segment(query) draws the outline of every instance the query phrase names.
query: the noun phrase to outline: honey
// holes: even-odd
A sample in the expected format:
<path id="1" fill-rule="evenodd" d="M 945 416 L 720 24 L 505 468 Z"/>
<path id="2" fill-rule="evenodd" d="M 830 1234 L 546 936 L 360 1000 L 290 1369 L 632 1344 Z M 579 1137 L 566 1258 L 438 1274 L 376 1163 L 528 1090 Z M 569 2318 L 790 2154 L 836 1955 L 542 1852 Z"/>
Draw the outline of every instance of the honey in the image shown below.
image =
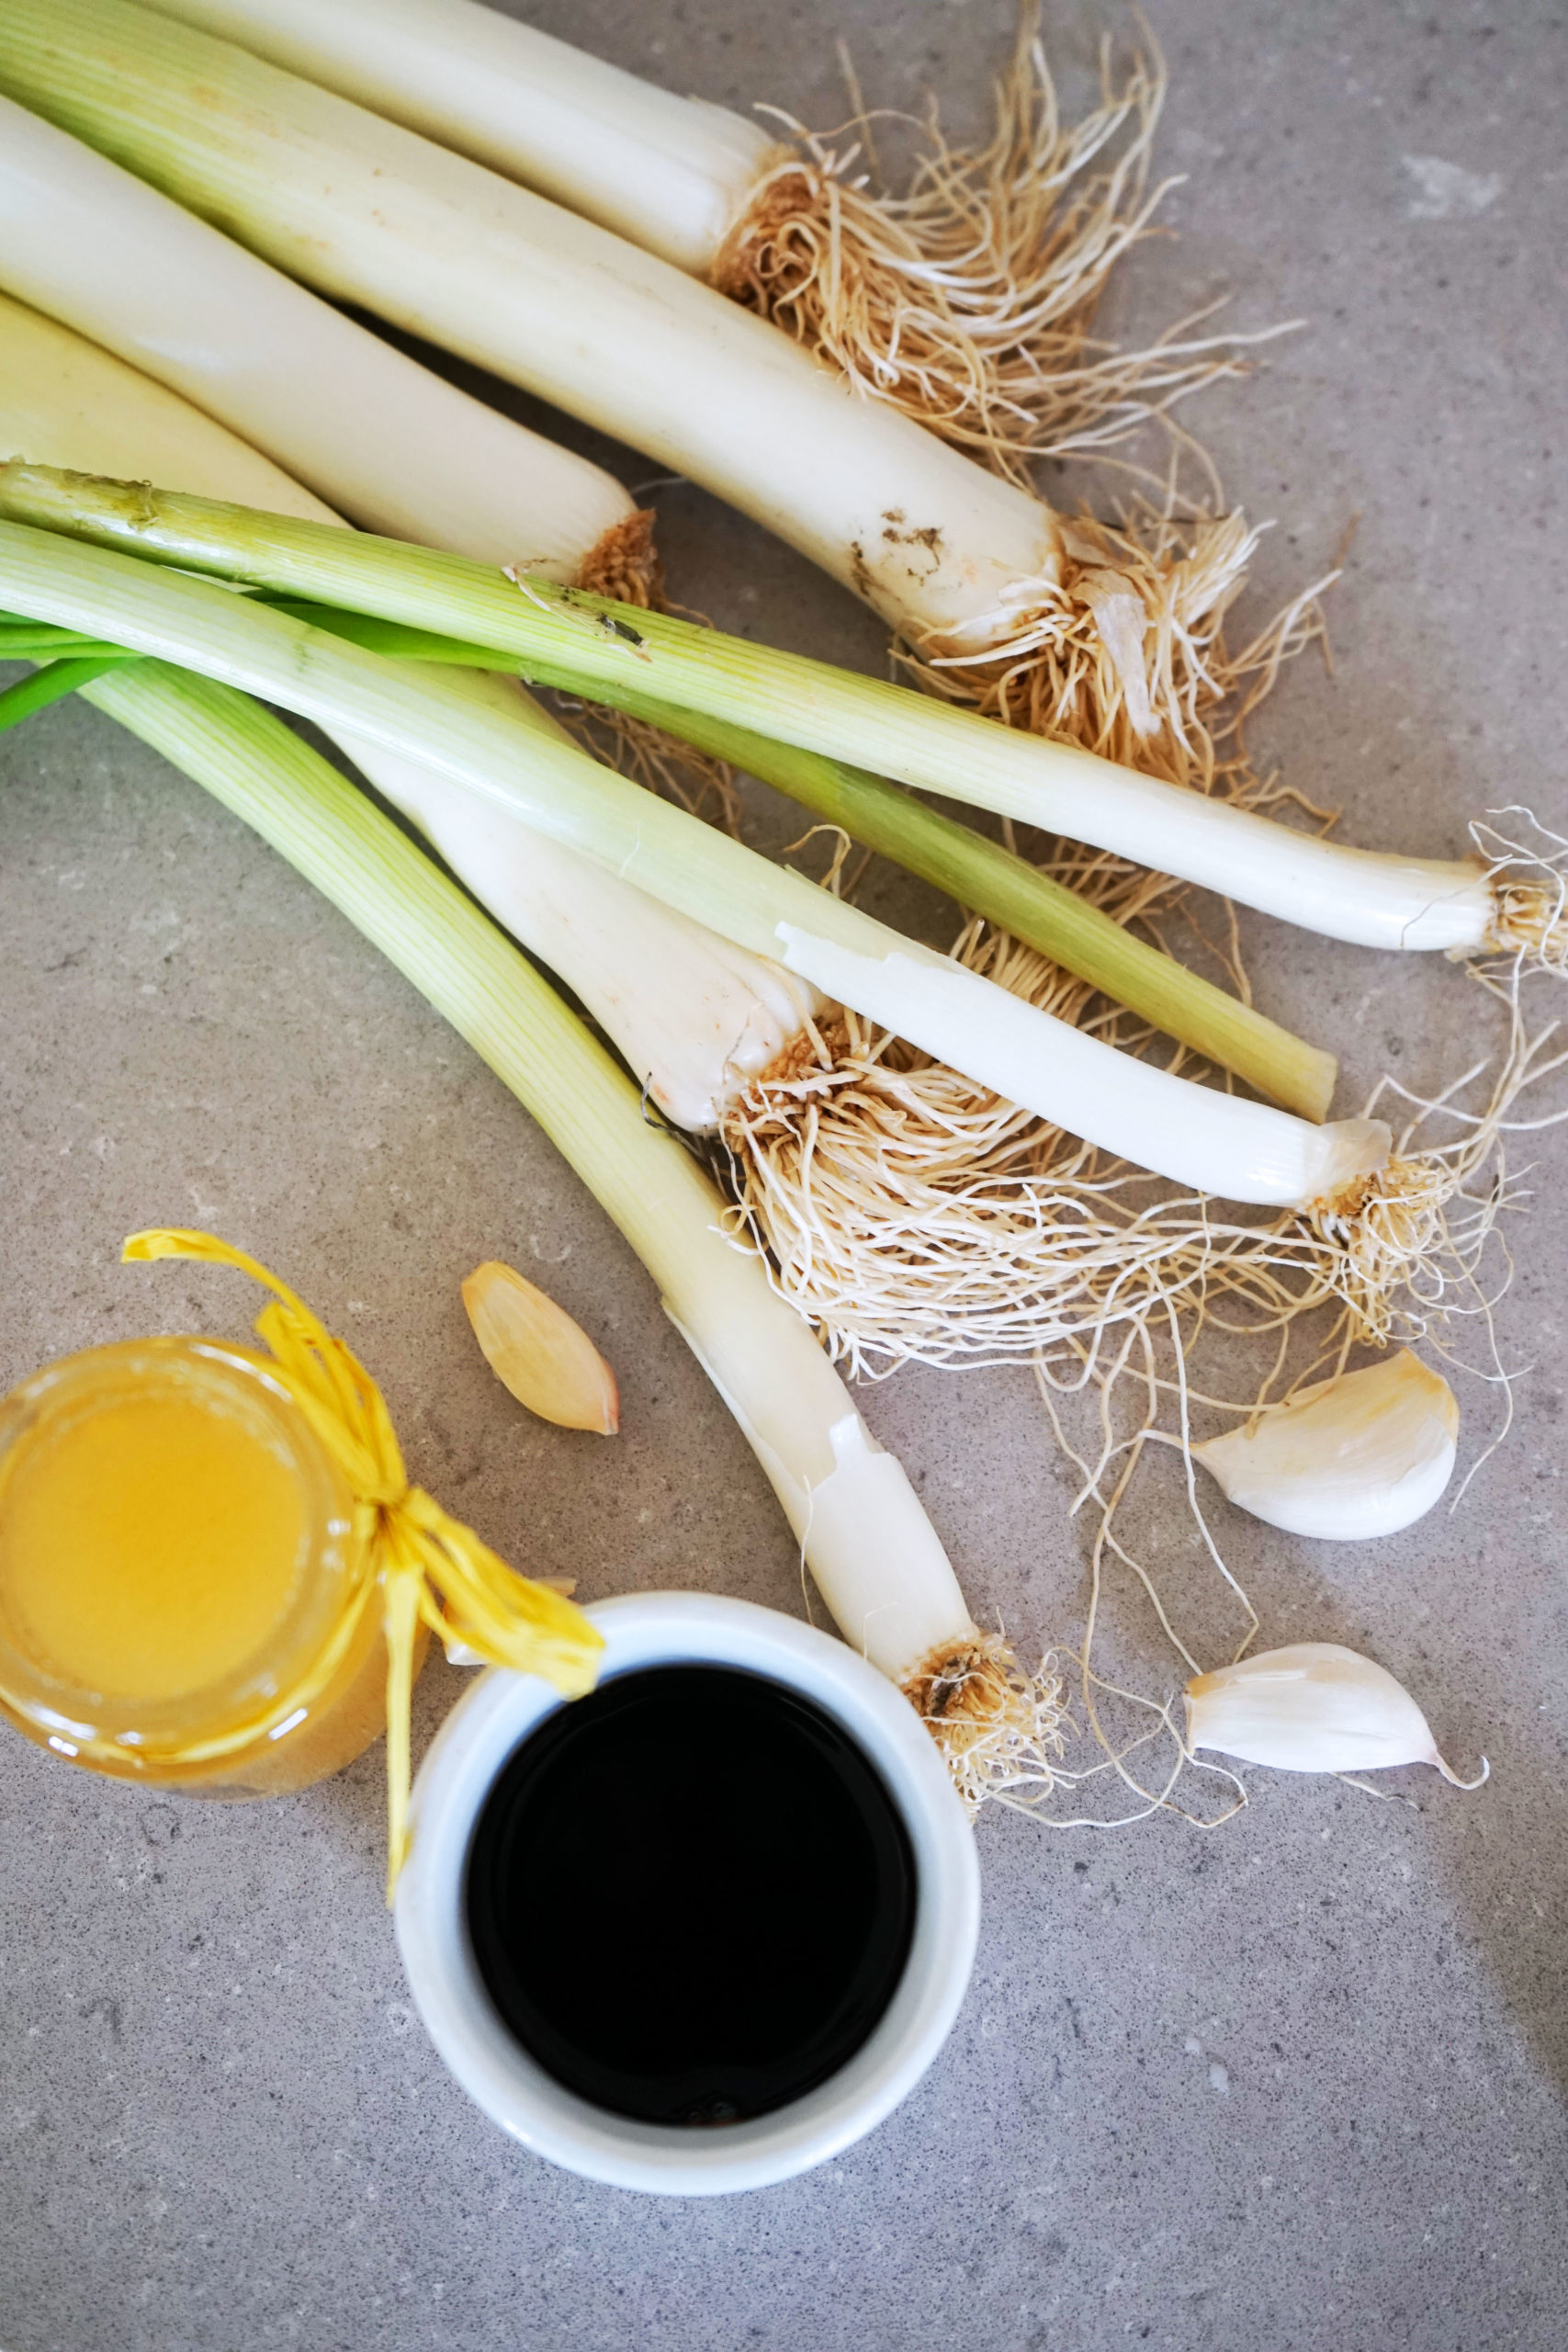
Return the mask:
<path id="1" fill-rule="evenodd" d="M 170 1337 L 98 1348 L 45 1368 L 0 1404 L 0 1711 L 32 1738 L 99 1770 L 235 1796 L 299 1787 L 347 1763 L 385 1724 L 386 1658 L 378 1595 L 365 1590 L 365 1565 L 348 1485 L 266 1356 L 242 1345 Z"/>
<path id="2" fill-rule="evenodd" d="M 569 1697 L 592 1688 L 604 1639 L 561 1593 L 521 1577 L 408 1477 L 389 1411 L 371 1374 L 290 1288 L 248 1254 L 201 1230 L 152 1227 L 127 1238 L 121 1258 L 133 1265 L 176 1258 L 240 1269 L 272 1295 L 254 1328 L 268 1351 L 193 1338 L 159 1338 L 93 1350 L 48 1366 L 0 1402 L 0 1713 L 32 1739 L 86 1769 L 233 1798 L 293 1791 L 339 1770 L 387 1731 L 389 1902 L 407 1852 L 412 1692 L 433 1632 L 495 1667 L 544 1675 Z"/>

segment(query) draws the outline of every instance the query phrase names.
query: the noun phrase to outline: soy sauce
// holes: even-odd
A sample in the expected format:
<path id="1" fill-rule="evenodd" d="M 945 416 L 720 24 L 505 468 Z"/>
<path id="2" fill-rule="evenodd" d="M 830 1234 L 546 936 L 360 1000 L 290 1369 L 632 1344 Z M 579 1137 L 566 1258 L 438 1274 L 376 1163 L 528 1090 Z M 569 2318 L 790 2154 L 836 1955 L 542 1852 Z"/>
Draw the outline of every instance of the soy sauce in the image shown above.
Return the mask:
<path id="1" fill-rule="evenodd" d="M 477 1822 L 468 1862 L 467 1915 L 479 1967 L 499 2014 L 525 2048 L 562 2085 L 604 2110 L 649 2122 L 702 2127 L 762 2115 L 803 2096 L 840 2069 L 865 2042 L 897 1991 L 912 1939 L 916 1895 L 915 1862 L 904 1823 L 871 1762 L 831 1717 L 791 1688 L 735 1668 L 679 1665 L 626 1673 L 551 1715 L 507 1760 Z"/>

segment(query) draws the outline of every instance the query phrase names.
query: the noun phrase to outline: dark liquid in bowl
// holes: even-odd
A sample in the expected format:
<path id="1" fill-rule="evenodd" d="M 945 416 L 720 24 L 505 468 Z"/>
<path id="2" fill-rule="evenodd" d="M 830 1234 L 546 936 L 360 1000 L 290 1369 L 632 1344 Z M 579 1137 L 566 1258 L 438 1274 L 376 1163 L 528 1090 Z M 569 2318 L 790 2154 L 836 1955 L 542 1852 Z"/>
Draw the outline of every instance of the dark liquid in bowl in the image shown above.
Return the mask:
<path id="1" fill-rule="evenodd" d="M 907 1961 L 915 1917 L 916 1869 L 906 1827 L 874 1766 L 830 1716 L 786 1686 L 732 1668 L 681 1665 L 629 1672 L 554 1713 L 511 1756 L 476 1823 L 466 1883 L 468 1926 L 479 1969 L 500 2015 L 525 2049 L 564 2086 L 615 2114 L 663 2124 L 711 2125 L 764 2114 L 805 2095 L 841 2067 L 865 2042 L 893 1997 Z"/>

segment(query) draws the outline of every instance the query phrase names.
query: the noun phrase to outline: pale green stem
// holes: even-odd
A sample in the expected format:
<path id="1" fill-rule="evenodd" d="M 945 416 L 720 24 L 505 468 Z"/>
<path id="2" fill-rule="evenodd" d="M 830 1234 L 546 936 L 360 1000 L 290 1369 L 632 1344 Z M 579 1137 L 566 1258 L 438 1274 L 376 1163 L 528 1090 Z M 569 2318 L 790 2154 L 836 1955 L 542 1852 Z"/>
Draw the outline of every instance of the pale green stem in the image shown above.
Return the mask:
<path id="1" fill-rule="evenodd" d="M 0 514 L 112 547 L 461 638 L 508 656 L 525 675 L 615 702 L 622 689 L 713 717 L 1109 851 L 1332 937 L 1385 948 L 1481 950 L 1491 933 L 1493 893 L 1476 865 L 1371 854 L 1303 833 L 1112 763 L 1076 746 L 1050 741 L 896 685 L 531 578 L 520 583 L 479 562 L 169 493 L 16 465 L 0 468 Z"/>
<path id="2" fill-rule="evenodd" d="M 1325 1200 L 1384 1163 L 1389 1130 L 1361 1120 L 1315 1127 L 1286 1113 L 1212 1091 L 1117 1051 L 899 934 L 604 768 L 579 751 L 488 708 L 438 676 L 411 672 L 221 588 L 45 532 L 0 522 L 0 597 L 39 617 L 85 629 L 264 695 L 320 723 L 378 741 L 508 807 L 528 825 L 588 854 L 751 952 L 772 956 L 831 997 L 1010 1102 L 1120 1158 L 1219 1196 L 1284 1207 Z"/>
<path id="3" fill-rule="evenodd" d="M 147 661 L 89 685 L 85 696 L 157 749 L 260 833 L 389 957 L 513 1092 L 581 1177 L 653 1277 L 668 1310 L 746 1434 L 801 1541 L 806 1560 L 846 1637 L 896 1679 L 932 1651 L 976 1634 L 941 1543 L 895 1457 L 879 1450 L 806 1322 L 773 1291 L 761 1259 L 730 1241 L 717 1192 L 680 1143 L 649 1119 L 636 1088 L 531 964 L 387 817 L 275 717 L 231 689 Z"/>
<path id="4" fill-rule="evenodd" d="M 613 694 L 614 706 L 769 784 L 863 844 L 894 860 L 1179 1041 L 1298 1114 L 1316 1121 L 1326 1117 L 1337 1077 L 1336 1057 L 1310 1045 L 1129 932 L 1095 906 L 1011 852 L 866 771 L 621 685 Z M 388 656 L 494 667 L 493 650 L 318 605 L 288 604 L 295 616 Z M 571 677 L 533 671 L 533 682 L 580 692 Z"/>

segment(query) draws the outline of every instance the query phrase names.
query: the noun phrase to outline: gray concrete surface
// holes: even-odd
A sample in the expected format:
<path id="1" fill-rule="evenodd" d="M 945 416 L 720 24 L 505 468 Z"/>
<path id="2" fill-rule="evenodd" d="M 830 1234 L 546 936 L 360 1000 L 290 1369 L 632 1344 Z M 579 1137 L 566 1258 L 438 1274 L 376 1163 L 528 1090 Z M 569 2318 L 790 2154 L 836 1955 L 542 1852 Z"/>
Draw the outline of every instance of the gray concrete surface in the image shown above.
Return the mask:
<path id="1" fill-rule="evenodd" d="M 1507 1362 L 1532 1365 L 1514 1431 L 1458 1513 L 1364 1554 L 1292 1541 L 1225 1514 L 1218 1523 L 1274 1640 L 1336 1637 L 1370 1649 L 1412 1684 L 1453 1753 L 1491 1755 L 1493 1785 L 1471 1798 L 1406 1773 L 1408 1806 L 1256 1771 L 1247 1815 L 1210 1838 L 1164 1819 L 1099 1839 L 986 1820 L 984 1947 L 960 2028 L 919 2093 L 872 2139 L 813 2177 L 739 2201 L 683 2207 L 598 2189 L 528 2160 L 464 2103 L 412 2019 L 380 1896 L 381 1759 L 268 1809 L 178 1805 L 79 1777 L 6 1735 L 0 1902 L 0 2340 L 9 2352 L 1108 2352 L 1125 2344 L 1156 2352 L 1551 2352 L 1568 2339 L 1564 2251 L 1565 1617 L 1561 1506 L 1564 1136 L 1520 1137 L 1538 1171 L 1498 1330 Z M 792 1548 L 761 1477 L 617 1239 L 512 1102 L 388 968 L 235 822 L 87 710 L 65 707 L 0 745 L 1 1380 L 69 1348 L 154 1328 L 241 1329 L 254 1302 L 231 1276 L 117 1268 L 119 1237 L 152 1220 L 210 1223 L 289 1273 L 383 1377 L 416 1474 L 521 1563 L 579 1575 L 585 1593 L 700 1584 L 798 1609 Z M 1562 819 L 1563 17 L 1548 0 L 1414 6 L 1154 0 L 1173 82 L 1162 154 L 1189 177 L 1169 209 L 1182 240 L 1143 250 L 1113 307 L 1125 325 L 1230 288 L 1238 322 L 1310 319 L 1254 384 L 1214 393 L 1195 414 L 1250 513 L 1277 517 L 1255 609 L 1360 525 L 1334 616 L 1337 674 L 1302 664 L 1257 729 L 1289 777 L 1344 807 L 1352 837 L 1455 854 L 1476 808 L 1522 798 Z M 874 96 L 906 103 L 930 78 L 972 109 L 1008 27 L 1002 0 L 801 0 L 787 11 L 548 0 L 540 20 L 677 85 L 833 119 L 840 27 Z M 973 1597 L 1032 1644 L 1077 1630 L 1086 1567 L 1026 1374 L 902 1377 L 866 1396 L 869 1417 L 917 1472 Z M 1350 1102 L 1385 1068 L 1428 1084 L 1490 1035 L 1484 1007 L 1457 971 L 1390 963 L 1247 924 L 1261 1001 L 1340 1048 Z M 536 1269 L 616 1361 L 626 1418 L 616 1447 L 526 1424 L 491 1383 L 467 1337 L 457 1282 L 492 1252 Z M 876 633 L 848 601 L 694 491 L 660 494 L 680 589 L 722 622 L 872 664 Z M 1153 1515 L 1175 1589 L 1204 1639 L 1222 1636 L 1170 1493 Z M 1108 1608 L 1117 1657 L 1156 1685 L 1171 1674 L 1146 1613 L 1119 1587 Z M 438 1665 L 418 1694 L 423 1739 L 462 1686 Z M 1089 17 L 1052 1 L 1061 53 L 1081 62 Z M 941 936 L 942 910 L 912 893 L 896 903 Z M 1472 1444 L 1486 1413 L 1475 1382 L 1462 1389 Z"/>

